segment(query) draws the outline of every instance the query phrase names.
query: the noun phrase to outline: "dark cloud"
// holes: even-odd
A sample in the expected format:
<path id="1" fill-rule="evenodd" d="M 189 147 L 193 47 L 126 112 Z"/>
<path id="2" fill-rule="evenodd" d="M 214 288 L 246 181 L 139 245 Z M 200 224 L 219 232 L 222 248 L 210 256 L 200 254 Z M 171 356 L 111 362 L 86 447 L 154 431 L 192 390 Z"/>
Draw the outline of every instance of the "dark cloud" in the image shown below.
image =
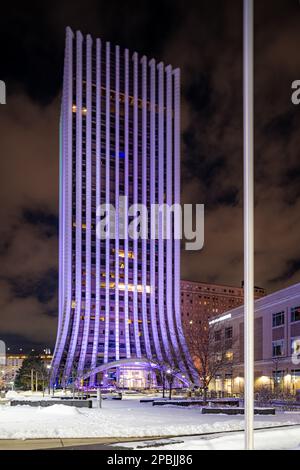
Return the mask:
<path id="1" fill-rule="evenodd" d="M 57 318 L 57 258 L 58 176 L 58 137 L 59 99 L 46 106 L 35 103 L 23 93 L 10 96 L 7 106 L 0 107 L 1 150 L 0 169 L 0 191 L 2 203 L 0 207 L 1 222 L 0 233 L 0 328 L 1 336 L 10 345 L 21 344 L 28 345 L 33 344 L 42 346 L 54 344 Z"/>
<path id="2" fill-rule="evenodd" d="M 57 288 L 57 278 L 58 274 L 57 270 L 53 269 L 48 269 L 50 270 L 36 277 L 26 278 L 24 276 L 20 277 L 16 276 L 11 279 L 10 280 L 11 291 L 14 297 L 24 299 L 32 296 L 37 298 L 37 300 L 41 303 L 47 304 L 52 298 L 56 296 Z M 49 314 L 58 314 L 55 308 L 55 312 L 49 311 Z"/>
<path id="3" fill-rule="evenodd" d="M 237 0 L 165 1 L 122 2 L 113 1 L 53 2 L 25 3 L 14 11 L 7 5 L 0 19 L 1 64 L 0 77 L 7 81 L 8 105 L 0 107 L 1 156 L 0 179 L 1 206 L 0 271 L 0 333 L 11 344 L 54 345 L 57 308 L 57 256 L 58 180 L 58 124 L 63 64 L 64 30 L 67 25 L 148 55 L 180 67 L 182 72 L 182 201 L 188 203 L 205 203 L 205 248 L 199 253 L 182 252 L 182 278 L 239 285 L 243 278 L 243 184 L 242 33 L 242 2 Z M 300 6 L 298 0 L 266 0 L 256 3 L 255 104 L 256 132 L 255 139 L 256 173 L 256 283 L 271 291 L 299 281 L 300 177 L 299 149 L 300 145 L 300 109 L 291 104 L 291 83 L 299 78 Z"/>
<path id="4" fill-rule="evenodd" d="M 167 52 L 178 57 L 181 51 L 183 59 L 183 104 L 183 200 L 187 202 L 203 202 L 206 206 L 205 230 L 206 238 L 204 250 L 197 254 L 183 253 L 182 270 L 183 277 L 201 280 L 238 284 L 243 278 L 243 193 L 242 138 L 243 134 L 242 97 L 242 52 L 241 5 L 223 2 L 218 5 L 214 19 L 206 23 L 193 10 Z M 299 231 L 299 142 L 300 109 L 291 104 L 291 84 L 299 75 L 300 58 L 296 48 L 299 43 L 300 4 L 296 1 L 280 2 L 256 2 L 255 94 L 256 138 L 255 156 L 256 160 L 256 229 L 256 283 L 271 291 L 299 281 L 300 270 L 298 263 L 290 261 L 299 259 L 298 235 Z M 216 33 L 213 28 L 218 24 L 221 17 L 223 27 Z M 198 22 L 202 27 L 193 27 Z"/>

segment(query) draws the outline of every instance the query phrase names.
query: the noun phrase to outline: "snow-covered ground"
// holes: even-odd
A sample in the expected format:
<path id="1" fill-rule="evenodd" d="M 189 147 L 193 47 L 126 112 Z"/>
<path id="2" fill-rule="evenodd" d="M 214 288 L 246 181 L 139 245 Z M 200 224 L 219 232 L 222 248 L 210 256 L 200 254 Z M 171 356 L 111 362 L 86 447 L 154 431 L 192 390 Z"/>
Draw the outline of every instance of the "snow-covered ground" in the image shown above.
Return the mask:
<path id="1" fill-rule="evenodd" d="M 156 450 L 174 450 L 179 452 L 182 450 L 244 450 L 244 433 L 228 433 L 230 434 L 219 436 L 206 436 L 205 438 L 195 437 L 175 438 L 167 441 L 145 442 L 118 444 L 124 447 L 133 449 Z M 258 431 L 255 432 L 255 450 L 300 450 L 300 426 L 295 428 L 278 429 Z"/>
<path id="2" fill-rule="evenodd" d="M 22 400 L 33 401 L 48 400 L 52 400 L 52 399 L 51 395 L 46 392 L 44 394 L 41 392 L 34 392 L 28 391 L 22 392 L 8 391 L 5 396 L 5 400 Z M 59 398 L 64 396 L 67 397 L 72 397 L 72 393 L 69 391 L 60 391 L 55 393 L 55 398 Z"/>
<path id="3" fill-rule="evenodd" d="M 201 408 L 161 407 L 153 407 L 151 403 L 141 404 L 138 399 L 131 398 L 120 401 L 104 400 L 102 409 L 80 409 L 63 405 L 56 405 L 46 408 L 33 407 L 27 406 L 11 407 L 7 404 L 0 405 L 0 439 L 56 438 L 121 437 L 180 436 L 231 430 L 242 430 L 244 422 L 241 416 L 227 417 L 229 416 L 201 415 Z M 264 416 L 256 417 L 256 427 L 278 426 L 282 424 L 300 424 L 300 412 L 298 413 L 278 413 L 274 416 Z M 228 438 L 236 440 L 234 435 Z M 287 428 L 284 433 L 288 432 Z"/>

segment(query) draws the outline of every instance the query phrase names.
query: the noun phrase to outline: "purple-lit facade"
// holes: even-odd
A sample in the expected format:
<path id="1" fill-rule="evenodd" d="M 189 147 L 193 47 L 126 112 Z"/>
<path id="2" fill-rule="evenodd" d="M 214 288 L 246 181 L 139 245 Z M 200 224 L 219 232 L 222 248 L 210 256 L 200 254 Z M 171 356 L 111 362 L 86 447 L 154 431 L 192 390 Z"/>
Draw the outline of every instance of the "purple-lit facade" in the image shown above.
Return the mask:
<path id="1" fill-rule="evenodd" d="M 172 204 L 180 202 L 180 71 L 171 67 L 112 45 L 67 29 L 66 39 L 61 117 L 60 198 L 59 261 L 59 314 L 57 340 L 52 365 L 52 382 L 62 377 L 68 381 L 75 368 L 79 377 L 88 374 L 91 386 L 97 379 L 97 372 L 129 363 L 140 364 L 164 360 L 177 367 L 191 379 L 193 372 L 182 330 L 180 306 L 180 240 L 163 240 L 161 226 L 157 240 L 132 240 L 119 236 L 118 210 L 121 196 L 128 197 L 128 206 L 138 202 L 148 207 L 152 204 Z M 116 237 L 101 241 L 96 235 L 96 209 L 102 203 L 111 204 L 116 208 Z M 125 210 L 125 229 L 130 220 Z"/>

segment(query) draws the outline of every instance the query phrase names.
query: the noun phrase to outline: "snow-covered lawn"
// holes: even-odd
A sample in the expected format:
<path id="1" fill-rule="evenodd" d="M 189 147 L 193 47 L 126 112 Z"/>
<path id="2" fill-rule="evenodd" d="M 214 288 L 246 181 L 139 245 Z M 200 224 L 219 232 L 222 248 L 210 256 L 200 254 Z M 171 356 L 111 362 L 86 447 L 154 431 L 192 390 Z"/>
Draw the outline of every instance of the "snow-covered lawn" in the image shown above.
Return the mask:
<path id="1" fill-rule="evenodd" d="M 244 450 L 244 437 L 243 433 L 231 433 L 220 437 L 214 436 L 208 436 L 204 438 L 190 437 L 169 439 L 169 442 L 155 442 L 156 446 L 148 442 L 144 442 L 117 444 L 128 448 L 150 450 L 174 450 L 179 452 L 183 450 Z M 300 450 L 300 427 L 292 428 L 257 431 L 255 433 L 255 450 Z"/>
<path id="2" fill-rule="evenodd" d="M 142 404 L 136 399 L 131 398 L 120 401 L 104 400 L 102 409 L 80 409 L 63 405 L 56 405 L 46 408 L 42 408 L 26 406 L 12 407 L 8 405 L 0 405 L 0 439 L 56 438 L 121 437 L 139 437 L 192 435 L 211 432 L 243 429 L 243 419 L 240 415 L 232 417 L 211 415 L 202 415 L 200 408 L 162 407 L 153 407 L 151 403 Z M 256 417 L 256 427 L 278 426 L 282 424 L 300 424 L 300 413 L 277 413 L 277 416 L 266 416 Z M 234 435 L 231 439 L 235 439 Z"/>

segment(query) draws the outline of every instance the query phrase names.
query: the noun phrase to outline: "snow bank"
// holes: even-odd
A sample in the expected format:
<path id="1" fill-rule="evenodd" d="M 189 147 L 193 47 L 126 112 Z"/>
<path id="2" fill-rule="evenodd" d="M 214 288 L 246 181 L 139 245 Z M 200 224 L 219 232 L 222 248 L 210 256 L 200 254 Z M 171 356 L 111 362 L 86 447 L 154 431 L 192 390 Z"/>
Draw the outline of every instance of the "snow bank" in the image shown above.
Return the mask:
<path id="1" fill-rule="evenodd" d="M 203 438 L 180 438 L 181 443 L 169 443 L 162 447 L 144 447 L 148 450 L 160 450 L 158 449 L 179 451 L 182 450 L 244 450 L 244 434 L 239 433 L 237 434 L 230 434 L 226 436 L 216 437 L 207 439 Z M 277 430 L 267 430 L 255 432 L 255 450 L 300 450 L 300 427 L 290 428 Z M 140 441 L 139 443 L 134 444 L 134 448 L 140 447 L 143 445 Z M 133 447 L 133 445 L 128 443 L 126 447 Z"/>
<path id="2" fill-rule="evenodd" d="M 39 412 L 45 414 L 45 415 L 62 416 L 62 417 L 69 416 L 77 416 L 82 413 L 77 408 L 70 406 L 56 404 L 48 407 L 40 407 L 38 408 Z"/>
<path id="3" fill-rule="evenodd" d="M 41 399 L 46 400 L 51 400 L 51 396 L 47 394 L 44 395 L 44 398 L 42 392 L 33 393 L 31 392 L 20 392 L 10 391 L 6 393 L 6 399 L 10 400 L 14 400 L 35 401 L 40 401 Z"/>
<path id="4" fill-rule="evenodd" d="M 40 390 L 39 392 L 25 391 L 19 391 L 21 392 L 13 391 L 8 391 L 6 394 L 6 399 L 26 400 L 29 401 L 38 401 L 42 399 L 45 400 L 52 400 L 52 396 L 48 394 L 50 393 L 45 392 L 44 395 Z M 65 391 L 62 390 L 55 392 L 55 398 L 64 397 L 72 397 L 72 392 L 70 391 Z"/>
<path id="5" fill-rule="evenodd" d="M 242 430 L 244 425 L 243 416 L 225 416 L 201 415 L 201 409 L 166 408 L 154 407 L 150 404 L 142 404 L 137 400 L 126 400 L 116 401 L 104 400 L 102 409 L 79 409 L 63 405 L 56 405 L 46 408 L 37 408 L 24 405 L 24 406 L 11 407 L 7 405 L 0 405 L 0 439 L 61 438 L 126 437 L 157 437 L 191 435 L 231 430 Z M 279 413 L 275 416 L 263 416 L 255 418 L 256 427 L 265 427 L 284 424 L 300 424 L 300 414 L 289 414 Z"/>
<path id="6" fill-rule="evenodd" d="M 8 399 L 19 399 L 21 395 L 17 392 L 13 391 L 8 391 L 5 396 L 7 400 Z"/>

